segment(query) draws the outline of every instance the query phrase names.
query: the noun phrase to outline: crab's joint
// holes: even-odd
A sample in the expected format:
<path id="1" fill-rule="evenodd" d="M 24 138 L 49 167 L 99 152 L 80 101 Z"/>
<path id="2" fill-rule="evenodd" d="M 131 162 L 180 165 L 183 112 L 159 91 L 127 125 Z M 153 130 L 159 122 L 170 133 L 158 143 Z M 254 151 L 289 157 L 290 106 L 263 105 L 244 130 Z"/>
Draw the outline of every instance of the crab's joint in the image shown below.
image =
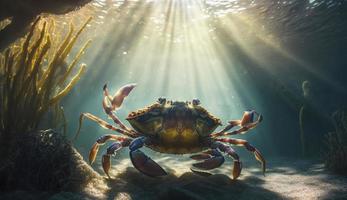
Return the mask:
<path id="1" fill-rule="evenodd" d="M 217 138 L 214 140 L 221 142 L 227 143 L 239 146 L 243 146 L 249 151 L 253 153 L 257 161 L 258 160 L 261 164 L 262 168 L 262 172 L 265 177 L 266 166 L 266 162 L 263 156 L 258 149 L 257 149 L 250 144 L 245 140 L 240 139 L 224 138 Z"/>
<path id="2" fill-rule="evenodd" d="M 118 141 L 119 145 L 115 143 L 110 146 L 107 150 L 107 154 L 110 154 L 111 150 L 114 152 L 123 146 L 127 146 L 130 142 L 130 139 L 128 138 L 110 134 L 106 135 L 104 135 L 99 137 L 93 145 L 90 151 L 89 156 L 89 163 L 91 164 L 95 161 L 97 153 L 98 153 L 99 149 L 100 146 L 104 144 L 109 140 L 114 140 Z"/>
<path id="3" fill-rule="evenodd" d="M 113 139 L 117 139 L 115 138 L 119 139 L 119 137 L 112 135 L 108 134 L 110 135 L 104 135 L 99 137 L 96 141 L 99 145 L 103 144 L 108 140 Z"/>
<path id="4" fill-rule="evenodd" d="M 254 110 L 249 110 L 245 111 L 241 119 L 239 120 L 234 120 L 227 122 L 229 123 L 225 128 L 218 132 L 210 135 L 212 136 L 210 137 L 215 137 L 231 135 L 243 134 L 256 127 L 263 119 L 262 115 L 258 113 Z M 241 127 L 240 128 L 229 132 L 226 132 L 237 126 Z M 258 116 L 256 120 L 255 119 L 256 116 Z"/>
<path id="5" fill-rule="evenodd" d="M 142 147 L 143 147 L 144 143 L 146 138 L 144 137 L 140 137 L 135 139 L 130 143 L 129 147 L 130 151 L 134 151 Z"/>
<path id="6" fill-rule="evenodd" d="M 109 139 L 109 136 L 107 135 L 103 135 L 105 136 L 100 136 L 96 141 L 99 145 L 104 144 L 106 141 L 108 137 Z"/>
<path id="7" fill-rule="evenodd" d="M 210 170 L 216 168 L 220 166 L 224 163 L 225 160 L 222 154 L 216 149 L 212 149 L 212 151 L 210 153 L 211 157 L 201 162 L 195 163 L 194 162 L 193 166 L 201 170 Z"/>
<path id="8" fill-rule="evenodd" d="M 110 155 L 114 155 L 114 156 L 116 155 L 116 151 L 118 151 L 122 146 L 122 144 L 118 142 L 116 142 L 114 143 L 107 148 L 107 154 Z"/>

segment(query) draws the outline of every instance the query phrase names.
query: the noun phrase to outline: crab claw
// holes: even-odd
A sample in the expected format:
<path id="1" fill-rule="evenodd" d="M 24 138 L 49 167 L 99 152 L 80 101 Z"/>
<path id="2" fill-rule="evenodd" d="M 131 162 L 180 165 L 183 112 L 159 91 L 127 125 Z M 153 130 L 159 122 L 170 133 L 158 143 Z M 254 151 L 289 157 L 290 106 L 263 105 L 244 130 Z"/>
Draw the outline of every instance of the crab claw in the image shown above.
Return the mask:
<path id="1" fill-rule="evenodd" d="M 224 163 L 224 157 L 222 156 L 214 156 L 216 157 L 212 157 L 207 159 L 202 162 L 196 163 L 193 164 L 193 166 L 199 169 L 206 170 L 210 170 L 216 168 L 220 166 Z"/>
<path id="2" fill-rule="evenodd" d="M 244 126 L 245 124 L 252 123 L 253 121 L 255 111 L 249 110 L 247 111 L 245 111 L 240 122 L 241 126 Z"/>
<path id="3" fill-rule="evenodd" d="M 112 102 L 111 100 L 112 108 L 114 110 L 118 108 L 122 105 L 123 101 L 136 86 L 136 84 L 128 84 L 122 87 L 117 91 L 113 97 Z"/>
<path id="4" fill-rule="evenodd" d="M 93 163 L 95 160 L 97 153 L 99 149 L 99 145 L 96 141 L 92 147 L 89 154 L 89 161 L 90 165 L 93 164 Z"/>
<path id="5" fill-rule="evenodd" d="M 248 124 L 248 128 L 253 128 L 259 123 L 263 120 L 263 116 L 255 111 L 256 110 L 247 110 L 249 111 L 245 111 L 241 120 L 240 121 L 240 125 L 243 126 L 247 126 Z M 257 119 L 254 118 L 257 117 Z"/>
<path id="6" fill-rule="evenodd" d="M 103 102 L 103 106 L 106 112 L 107 113 L 108 113 L 117 109 L 121 106 L 124 100 L 129 94 L 136 86 L 136 84 L 128 84 L 122 87 L 116 92 L 114 96 L 111 96 L 109 93 L 107 86 L 107 84 L 106 83 L 103 87 L 104 95 L 105 97 Z M 110 104 L 112 105 L 109 105 Z"/>
<path id="7" fill-rule="evenodd" d="M 233 173 L 233 179 L 237 179 L 239 176 L 241 172 L 242 168 L 242 163 L 239 161 L 234 161 L 233 171 L 232 175 Z"/>
<path id="8" fill-rule="evenodd" d="M 109 171 L 111 166 L 111 162 L 110 155 L 105 154 L 105 155 L 102 156 L 102 166 L 104 171 L 108 177 L 110 177 L 109 175 Z"/>
<path id="9" fill-rule="evenodd" d="M 191 159 L 199 161 L 200 160 L 205 160 L 211 158 L 211 155 L 206 153 L 200 153 L 202 154 L 197 154 L 190 156 Z"/>
<path id="10" fill-rule="evenodd" d="M 142 151 L 138 150 L 133 150 L 135 151 L 130 151 L 130 157 L 133 164 L 135 168 L 146 175 L 153 177 L 155 177 L 167 175 L 167 174 L 162 167 L 161 167 L 154 161 L 143 153 Z"/>
<path id="11" fill-rule="evenodd" d="M 199 171 L 192 168 L 189 169 L 194 173 L 198 175 L 208 177 L 206 176 L 211 176 L 212 174 L 208 172 L 204 171 Z"/>

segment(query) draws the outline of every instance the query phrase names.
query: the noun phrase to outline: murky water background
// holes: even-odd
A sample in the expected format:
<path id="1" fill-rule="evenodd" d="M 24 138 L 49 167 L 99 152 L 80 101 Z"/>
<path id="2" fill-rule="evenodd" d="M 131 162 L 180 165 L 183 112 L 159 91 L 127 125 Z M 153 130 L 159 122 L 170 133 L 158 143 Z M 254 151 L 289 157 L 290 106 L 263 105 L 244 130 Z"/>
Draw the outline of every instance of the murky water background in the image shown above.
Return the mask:
<path id="1" fill-rule="evenodd" d="M 347 199 L 347 177 L 335 173 L 344 172 L 342 158 L 346 157 L 342 138 L 346 138 L 346 112 L 342 108 L 347 106 L 347 23 L 347 0 L 131 0 L 95 0 L 82 8 L 65 15 L 55 15 L 43 14 L 38 26 L 42 26 L 45 20 L 50 21 L 47 29 L 53 39 L 53 46 L 65 37 L 71 26 L 76 30 L 88 19 L 92 18 L 68 58 L 68 62 L 88 39 L 93 40 L 80 60 L 87 65 L 86 72 L 72 91 L 60 104 L 64 109 L 67 128 L 67 138 L 72 139 L 77 130 L 80 113 L 89 112 L 111 123 L 102 109 L 103 87 L 106 82 L 112 94 L 126 83 L 138 83 L 116 115 L 128 125 L 125 119 L 128 113 L 151 104 L 161 97 L 173 100 L 187 101 L 198 98 L 203 106 L 225 124 L 230 120 L 239 119 L 245 110 L 254 109 L 263 115 L 264 119 L 260 125 L 246 134 L 233 136 L 247 140 L 261 151 L 267 162 L 266 177 L 261 172 L 260 165 L 251 153 L 242 147 L 234 147 L 243 165 L 241 176 L 236 180 L 232 180 L 232 159 L 226 156 L 225 163 L 220 167 L 211 171 L 212 176 L 199 176 L 189 170 L 194 161 L 187 155 L 173 155 L 155 152 L 145 147 L 141 149 L 168 172 L 168 176 L 153 178 L 142 174 L 132 166 L 127 148 L 121 150 L 112 158 L 111 179 L 102 170 L 101 158 L 109 144 L 102 146 L 91 169 L 65 140 L 63 121 L 54 120 L 54 112 L 49 111 L 39 128 L 44 129 L 55 127 L 56 131 L 39 132 L 40 136 L 22 137 L 18 146 L 25 146 L 14 152 L 18 155 L 1 170 L 10 178 L 2 184 L 30 181 L 28 192 L 19 190 L 0 192 L 0 199 L 87 199 L 247 199 Z M 78 141 L 71 141 L 87 163 L 89 150 L 99 136 L 106 134 L 118 134 L 102 128 L 96 123 L 85 120 Z M 31 191 L 31 180 L 36 178 L 33 182 L 48 189 L 46 181 L 65 185 L 62 191 Z M 40 156 L 29 166 L 22 168 L 22 164 L 32 159 L 38 151 Z M 43 145 L 35 146 L 37 141 L 47 137 L 52 138 Z M 55 170 L 47 171 L 35 166 L 55 166 Z M 56 171 L 71 175 L 60 180 Z M 11 18 L 0 23 L 0 29 L 10 22 Z M 25 144 L 36 147 L 27 152 Z M 338 110 L 333 121 L 330 117 Z M 302 143 L 306 144 L 304 153 Z M 48 158 L 40 152 L 49 154 Z"/>
<path id="2" fill-rule="evenodd" d="M 324 136 L 331 128 L 331 124 L 325 121 L 330 114 L 346 102 L 346 57 L 347 27 L 345 21 L 347 12 L 346 1 L 278 1 L 224 0 L 216 1 L 178 0 L 126 1 L 100 0 L 92 3 L 78 11 L 62 16 L 55 16 L 58 31 L 66 32 L 70 21 L 78 27 L 87 17 L 92 16 L 93 20 L 83 35 L 81 41 L 91 38 L 93 42 L 82 59 L 88 66 L 87 72 L 75 89 L 63 102 L 68 122 L 69 137 L 73 135 L 77 127 L 79 114 L 83 112 L 89 112 L 106 119 L 101 107 L 102 95 L 102 86 L 107 82 L 112 92 L 124 84 L 135 82 L 139 85 L 125 102 L 122 108 L 117 114 L 123 120 L 130 111 L 146 106 L 162 96 L 175 100 L 190 100 L 198 97 L 204 106 L 224 122 L 241 117 L 243 111 L 247 109 L 255 109 L 264 115 L 264 121 L 258 128 L 245 135 L 235 137 L 246 139 L 260 149 L 266 157 L 279 156 L 300 156 L 299 125 L 298 116 L 303 97 L 301 83 L 306 80 L 311 82 L 313 98 L 311 100 L 319 116 L 311 122 L 314 126 L 311 137 L 323 141 Z M 97 137 L 111 132 L 100 128 L 94 122 L 85 122 L 81 135 L 76 145 L 85 156 Z M 181 159 L 151 152 L 153 159 Z M 251 155 L 242 148 L 237 148 L 244 160 L 253 159 Z M 124 158 L 123 164 L 129 163 L 126 151 L 121 153 L 120 158 Z M 315 154 L 320 158 L 324 153 L 324 148 Z"/>

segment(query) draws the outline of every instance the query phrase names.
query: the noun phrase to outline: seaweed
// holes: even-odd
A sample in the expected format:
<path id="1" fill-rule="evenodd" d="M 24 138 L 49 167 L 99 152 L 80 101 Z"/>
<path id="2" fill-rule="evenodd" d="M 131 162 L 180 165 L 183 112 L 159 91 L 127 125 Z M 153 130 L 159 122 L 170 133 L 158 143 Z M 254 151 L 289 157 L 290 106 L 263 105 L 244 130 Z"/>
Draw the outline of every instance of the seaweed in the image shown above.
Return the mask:
<path id="1" fill-rule="evenodd" d="M 53 45 L 52 36 L 48 30 L 51 28 L 46 21 L 41 22 L 39 17 L 32 25 L 25 39 L 18 46 L 14 45 L 10 46 L 3 54 L 0 54 L 0 135 L 1 141 L 5 141 L 13 135 L 30 132 L 37 129 L 42 117 L 47 113 L 49 109 L 57 106 L 60 100 L 69 93 L 85 71 L 86 65 L 82 63 L 77 70 L 77 63 L 92 40 L 88 40 L 77 53 L 72 60 L 70 64 L 66 64 L 66 60 L 77 40 L 84 29 L 91 19 L 90 17 L 75 34 L 74 26 L 70 24 L 70 29 L 64 39 L 60 41 L 58 46 Z M 71 75 L 76 71 L 75 75 Z M 68 79 L 72 76 L 71 80 Z"/>
<path id="2" fill-rule="evenodd" d="M 333 123 L 334 121 L 335 131 L 333 132 L 329 132 L 327 135 L 327 144 L 328 150 L 326 156 L 326 164 L 325 162 L 326 167 L 332 171 L 333 171 L 340 174 L 347 174 L 347 109 L 343 107 L 343 109 L 337 111 L 332 115 Z"/>
<path id="3" fill-rule="evenodd" d="M 86 69 L 86 64 L 77 65 L 81 57 L 91 41 L 86 41 L 74 56 L 70 58 L 72 49 L 91 18 L 89 18 L 78 31 L 74 31 L 74 26 L 70 24 L 70 30 L 62 40 L 57 39 L 54 29 L 54 21 L 48 21 L 37 19 L 31 26 L 26 38 L 9 47 L 0 57 L 0 155 L 1 159 L 0 164 L 0 190 L 45 190 L 49 191 L 72 190 L 82 191 L 80 187 L 83 187 L 97 177 L 96 173 L 88 166 L 66 138 L 66 122 L 63 108 L 59 105 L 62 98 L 69 94 Z M 51 130 L 43 131 L 36 130 L 42 127 L 43 118 L 49 114 L 53 115 L 56 124 L 61 123 L 65 135 L 63 135 Z M 72 62 L 66 62 L 68 55 Z"/>
<path id="4" fill-rule="evenodd" d="M 305 80 L 302 84 L 302 90 L 304 98 L 304 100 L 300 108 L 299 113 L 299 118 L 300 136 L 301 148 L 302 152 L 302 156 L 305 157 L 307 154 L 307 148 L 305 139 L 304 120 L 304 114 L 307 109 L 307 102 L 311 95 L 311 85 L 309 81 Z"/>

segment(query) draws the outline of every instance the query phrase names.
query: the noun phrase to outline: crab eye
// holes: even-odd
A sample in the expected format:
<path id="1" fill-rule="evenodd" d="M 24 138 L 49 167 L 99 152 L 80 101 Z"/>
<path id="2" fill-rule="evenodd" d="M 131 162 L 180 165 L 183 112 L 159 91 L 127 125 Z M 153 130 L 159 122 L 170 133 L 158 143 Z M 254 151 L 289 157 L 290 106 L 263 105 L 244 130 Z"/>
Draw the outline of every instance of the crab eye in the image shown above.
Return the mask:
<path id="1" fill-rule="evenodd" d="M 158 100 L 158 103 L 162 104 L 166 103 L 166 98 L 162 97 L 158 98 L 157 102 Z"/>
<path id="2" fill-rule="evenodd" d="M 193 99 L 192 102 L 193 105 L 199 105 L 200 104 L 200 100 L 198 99 Z"/>

